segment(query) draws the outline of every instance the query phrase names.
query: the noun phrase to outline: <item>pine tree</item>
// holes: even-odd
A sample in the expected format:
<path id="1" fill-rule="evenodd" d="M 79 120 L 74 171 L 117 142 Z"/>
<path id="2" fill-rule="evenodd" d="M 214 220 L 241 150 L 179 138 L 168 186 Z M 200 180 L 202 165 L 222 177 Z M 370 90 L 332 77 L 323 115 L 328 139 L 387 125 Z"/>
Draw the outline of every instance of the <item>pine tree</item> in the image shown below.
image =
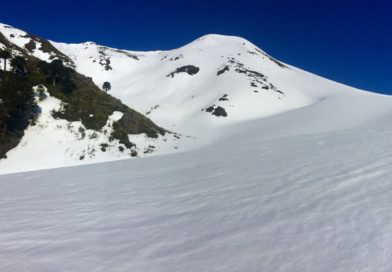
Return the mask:
<path id="1" fill-rule="evenodd" d="M 56 84 L 57 79 L 62 71 L 64 70 L 64 68 L 62 60 L 58 59 L 54 59 L 49 65 L 49 70 L 51 78 L 52 78 L 53 86 L 57 85 Z"/>
<path id="2" fill-rule="evenodd" d="M 18 75 L 24 75 L 26 74 L 26 70 L 25 65 L 26 67 L 26 61 L 23 57 L 19 56 L 15 56 L 11 61 L 12 71 Z"/>
<path id="3" fill-rule="evenodd" d="M 103 87 L 102 87 L 105 91 L 107 93 L 111 90 L 111 86 L 110 82 L 105 81 L 103 84 Z"/>
<path id="4" fill-rule="evenodd" d="M 0 58 L 2 58 L 4 62 L 4 71 L 6 71 L 6 67 L 7 59 L 10 59 L 12 57 L 11 53 L 7 50 L 0 50 Z"/>

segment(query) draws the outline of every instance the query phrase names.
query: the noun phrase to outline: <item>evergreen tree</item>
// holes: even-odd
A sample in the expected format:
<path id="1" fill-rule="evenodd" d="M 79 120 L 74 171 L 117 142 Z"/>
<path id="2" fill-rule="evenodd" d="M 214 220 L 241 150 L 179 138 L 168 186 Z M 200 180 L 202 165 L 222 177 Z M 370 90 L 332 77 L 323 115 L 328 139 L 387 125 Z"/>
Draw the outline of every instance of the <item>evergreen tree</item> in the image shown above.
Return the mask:
<path id="1" fill-rule="evenodd" d="M 111 90 L 111 86 L 110 82 L 105 81 L 103 84 L 103 87 L 102 87 L 105 91 L 107 93 Z"/>
<path id="2" fill-rule="evenodd" d="M 2 117 L 1 120 L 0 128 L 9 131 L 13 131 L 22 130 L 28 125 L 28 121 L 34 112 L 35 104 L 34 93 L 32 89 L 30 80 L 26 77 L 20 77 L 14 74 L 10 74 L 7 81 L 0 85 L 0 93 Z"/>
<path id="3" fill-rule="evenodd" d="M 50 83 L 54 86 L 59 83 L 61 91 L 65 94 L 71 94 L 77 87 L 73 80 L 73 76 L 76 72 L 72 69 L 64 66 L 62 60 L 57 59 L 49 63 L 42 61 L 38 61 L 38 67 L 43 74 L 47 77 L 46 79 L 48 83 Z"/>
<path id="4" fill-rule="evenodd" d="M 55 86 L 58 79 L 61 75 L 61 73 L 64 69 L 64 68 L 62 60 L 58 59 L 54 59 L 49 65 L 49 70 L 50 76 L 52 80 L 53 84 L 53 86 Z"/>
<path id="5" fill-rule="evenodd" d="M 7 59 L 10 59 L 12 57 L 11 53 L 7 50 L 0 50 L 0 58 L 2 58 L 4 62 L 4 71 L 6 71 L 6 67 Z"/>
<path id="6" fill-rule="evenodd" d="M 72 94 L 72 93 L 77 87 L 75 83 L 72 80 L 70 76 L 68 76 L 64 78 L 61 83 L 62 83 L 62 92 L 67 95 Z"/>
<path id="7" fill-rule="evenodd" d="M 23 57 L 19 56 L 16 56 L 11 60 L 11 64 L 13 72 L 20 76 L 21 75 L 25 75 L 27 72 L 25 67 L 26 65 L 26 61 Z"/>
<path id="8" fill-rule="evenodd" d="M 49 63 L 48 63 L 44 61 L 40 60 L 37 65 L 37 66 L 44 75 L 47 76 L 49 75 Z"/>

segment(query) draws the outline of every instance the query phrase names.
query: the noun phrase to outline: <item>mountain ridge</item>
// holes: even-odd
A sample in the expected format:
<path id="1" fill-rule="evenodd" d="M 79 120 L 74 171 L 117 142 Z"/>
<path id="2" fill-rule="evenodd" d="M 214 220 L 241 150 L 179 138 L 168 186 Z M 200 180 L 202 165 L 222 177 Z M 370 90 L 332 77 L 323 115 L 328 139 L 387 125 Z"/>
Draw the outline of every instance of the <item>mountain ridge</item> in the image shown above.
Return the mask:
<path id="1" fill-rule="evenodd" d="M 22 103 L 34 103 L 34 112 L 26 108 L 24 115 L 31 115 L 17 132 L 13 132 L 6 113 L 1 112 L 2 116 L 0 144 L 1 156 L 6 158 L 0 161 L 0 171 L 16 171 L 13 169 L 34 169 L 50 165 L 59 166 L 96 162 L 102 160 L 141 156 L 156 152 L 160 145 L 169 138 L 178 139 L 179 135 L 170 132 L 157 126 L 146 117 L 129 108 L 118 99 L 106 94 L 95 85 L 91 79 L 74 71 L 74 65 L 70 59 L 51 45 L 51 43 L 36 36 L 3 24 L 0 28 L 0 49 L 10 51 L 12 58 L 20 57 L 26 62 L 21 69 L 25 71 L 20 75 L 16 75 L 12 63 L 8 58 L 7 71 L 1 71 L 0 84 L 0 96 L 3 102 L 4 110 L 14 112 L 12 104 L 14 100 L 19 103 L 14 94 L 21 92 L 21 86 L 14 83 L 27 81 L 23 86 L 25 92 L 31 101 Z M 54 60 L 59 60 L 70 68 L 59 66 L 56 77 L 49 79 Z M 143 136 L 141 139 L 135 139 L 135 143 L 128 140 L 130 134 Z M 49 145 L 51 149 L 44 156 L 40 156 L 41 150 L 47 150 Z M 113 113 L 119 116 L 116 120 L 112 119 Z M 53 159 L 55 153 L 59 158 Z M 2 68 L 5 60 L 1 60 Z M 54 108 L 47 108 L 49 104 Z M 22 116 L 17 118 L 26 118 Z"/>
<path id="2" fill-rule="evenodd" d="M 111 48 L 91 42 L 68 44 L 41 39 L 31 34 L 0 23 L 0 30 L 11 44 L 20 45 L 26 55 L 48 61 L 58 58 L 63 59 L 66 66 L 72 67 L 79 73 L 87 77 L 97 86 L 102 86 L 104 82 L 111 82 L 110 94 L 121 102 L 146 116 L 159 126 L 169 131 L 177 132 L 188 137 L 171 134 L 154 143 L 143 137 L 122 132 L 121 136 L 122 142 L 136 143 L 141 147 L 136 150 L 139 157 L 145 154 L 164 154 L 168 152 L 184 151 L 208 144 L 220 138 L 224 128 L 313 105 L 329 99 L 363 96 L 379 96 L 379 94 L 368 93 L 315 75 L 276 60 L 254 44 L 240 37 L 215 34 L 205 35 L 177 49 L 160 51 L 141 52 Z M 42 51 L 40 44 L 50 43 L 52 50 Z M 15 156 L 19 158 L 23 156 L 24 148 L 20 147 Z M 0 162 L 0 170 L 11 163 Z M 86 163 L 86 160 L 78 161 L 74 158 L 73 164 Z M 118 159 L 117 154 L 113 158 L 107 157 L 103 160 Z M 41 166 L 49 163 L 43 159 Z M 102 161 L 91 158 L 90 162 Z M 102 148 L 95 145 L 94 150 Z M 84 118 L 88 120 L 88 113 Z M 55 166 L 64 166 L 59 163 Z M 102 150 L 106 150 L 105 144 Z"/>

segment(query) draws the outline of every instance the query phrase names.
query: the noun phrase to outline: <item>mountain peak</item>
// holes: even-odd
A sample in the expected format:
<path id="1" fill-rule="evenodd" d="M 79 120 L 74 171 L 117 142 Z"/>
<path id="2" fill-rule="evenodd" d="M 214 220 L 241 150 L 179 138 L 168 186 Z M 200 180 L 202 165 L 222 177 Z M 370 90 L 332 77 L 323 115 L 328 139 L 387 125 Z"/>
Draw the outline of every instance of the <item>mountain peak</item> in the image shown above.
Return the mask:
<path id="1" fill-rule="evenodd" d="M 233 44 L 240 44 L 244 46 L 249 45 L 254 45 L 247 40 L 241 37 L 237 36 L 226 35 L 218 34 L 208 34 L 203 36 L 202 36 L 194 41 L 196 43 L 201 43 L 213 45 L 221 45 L 226 43 Z"/>
<path id="2" fill-rule="evenodd" d="M 88 46 L 92 46 L 97 45 L 95 42 L 89 41 L 87 41 L 83 43 L 83 45 Z"/>
<path id="3" fill-rule="evenodd" d="M 182 47 L 183 48 L 188 48 L 191 50 L 196 50 L 198 51 L 206 49 L 207 50 L 229 53 L 230 52 L 242 52 L 244 53 L 248 51 L 253 51 L 255 50 L 262 54 L 266 54 L 265 52 L 249 41 L 241 37 L 235 36 L 216 34 L 207 34 L 197 39 Z"/>
<path id="4" fill-rule="evenodd" d="M 121 50 L 98 45 L 93 42 L 70 44 L 52 42 L 4 24 L 0 24 L 0 48 L 12 49 L 14 55 L 19 54 L 37 60 L 51 61 L 57 58 L 62 59 L 65 65 L 79 72 L 80 77 L 85 76 L 83 84 L 87 92 L 91 89 L 96 90 L 90 95 L 83 97 L 86 104 L 79 108 L 68 106 L 67 110 L 74 114 L 71 121 L 80 120 L 87 124 L 91 121 L 99 118 L 100 126 L 92 127 L 101 131 L 113 110 L 124 113 L 122 127 L 136 126 L 137 132 L 163 128 L 179 133 L 197 138 L 207 137 L 201 131 L 214 131 L 218 128 L 264 117 L 311 105 L 341 92 L 352 93 L 353 89 L 319 78 L 295 68 L 288 66 L 273 58 L 246 39 L 240 37 L 215 34 L 205 35 L 180 48 L 166 51 L 140 52 Z M 117 138 L 131 146 L 126 140 L 137 146 L 140 156 L 157 152 L 170 152 L 187 146 L 191 138 L 177 138 L 173 136 L 174 142 L 162 138 L 157 142 L 152 142 L 129 130 L 122 129 Z M 98 152 L 91 156 L 91 161 L 105 159 L 101 155 L 110 160 L 124 152 L 112 147 L 118 153 L 108 154 L 105 142 L 97 142 L 101 138 L 85 139 L 78 140 L 78 135 L 76 142 L 91 140 Z M 111 84 L 110 95 L 119 99 L 116 104 L 125 103 L 121 107 L 109 108 L 103 115 L 99 108 L 91 105 L 100 97 L 102 104 L 107 105 L 104 101 L 115 101 L 97 88 L 107 82 Z M 154 122 L 156 126 L 140 117 L 142 127 L 135 123 L 131 114 L 123 109 L 126 105 L 142 113 Z M 60 148 L 55 149 L 65 158 L 77 159 L 76 163 L 88 156 L 82 154 L 83 149 L 76 146 L 75 152 L 63 154 Z M 53 135 L 53 130 L 49 126 L 47 135 Z M 25 149 L 21 147 L 18 154 L 22 156 Z M 73 146 L 72 141 L 68 141 L 68 146 Z M 15 157 L 8 162 L 19 160 Z M 4 64 L 0 58 L 0 67 Z M 103 144 L 102 148 L 94 144 Z M 47 164 L 43 160 L 39 164 Z"/>
<path id="5" fill-rule="evenodd" d="M 218 42 L 231 41 L 244 42 L 248 42 L 247 40 L 241 37 L 237 36 L 229 35 L 218 34 L 210 33 L 212 34 L 207 34 L 202 36 L 197 39 L 197 41 L 214 41 Z"/>

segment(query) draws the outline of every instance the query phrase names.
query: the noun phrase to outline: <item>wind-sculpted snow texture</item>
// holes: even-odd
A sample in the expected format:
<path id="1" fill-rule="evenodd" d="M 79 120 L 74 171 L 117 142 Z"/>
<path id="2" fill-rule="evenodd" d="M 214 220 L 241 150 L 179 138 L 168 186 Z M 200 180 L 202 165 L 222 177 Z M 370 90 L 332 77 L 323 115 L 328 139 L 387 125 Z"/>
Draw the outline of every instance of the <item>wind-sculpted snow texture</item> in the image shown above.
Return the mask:
<path id="1" fill-rule="evenodd" d="M 349 97 L 329 98 L 315 105 L 224 129 L 222 139 L 202 148 L 184 153 L 45 171 L 0 176 L 0 271 L 232 271 L 392 271 L 392 216 L 390 202 L 392 195 L 392 125 L 391 99 L 385 96 L 355 95 Z"/>
<path id="2" fill-rule="evenodd" d="M 180 153 L 144 158 L 0 176 L 0 271 L 141 271 L 145 272 L 202 271 L 290 271 L 342 271 L 392 271 L 392 97 L 359 90 L 321 78 L 277 61 L 247 41 L 240 38 L 215 35 L 207 35 L 181 48 L 172 51 L 136 52 L 113 49 L 90 43 L 70 45 L 53 43 L 57 49 L 70 58 L 79 72 L 91 77 L 100 86 L 104 80 L 112 83 L 111 93 L 164 127 L 190 136 L 192 147 Z M 50 109 L 58 104 L 51 98 L 38 123 L 48 127 L 55 125 L 48 114 Z M 149 153 L 154 149 L 139 135 L 130 135 L 132 141 Z M 23 141 L 25 148 L 35 148 L 31 141 Z M 23 145 L 15 155 L 22 159 Z M 34 134 L 34 129 L 29 129 L 25 135 Z"/>

